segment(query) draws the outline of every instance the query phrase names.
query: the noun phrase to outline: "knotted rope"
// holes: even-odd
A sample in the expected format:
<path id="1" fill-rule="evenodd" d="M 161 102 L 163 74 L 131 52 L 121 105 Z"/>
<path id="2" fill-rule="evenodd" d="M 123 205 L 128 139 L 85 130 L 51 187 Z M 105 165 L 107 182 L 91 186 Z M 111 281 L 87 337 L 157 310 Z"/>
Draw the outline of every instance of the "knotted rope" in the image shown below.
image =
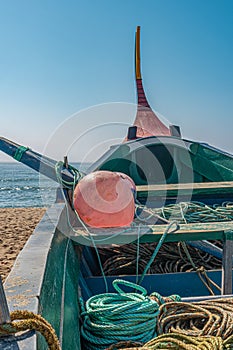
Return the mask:
<path id="1" fill-rule="evenodd" d="M 19 310 L 11 312 L 10 317 L 11 315 L 11 322 L 0 325 L 0 335 L 7 335 L 14 334 L 18 332 L 29 330 L 34 330 L 40 332 L 44 337 L 47 343 L 50 350 L 61 350 L 58 339 L 52 326 L 42 317 L 31 312 L 27 311 Z"/>

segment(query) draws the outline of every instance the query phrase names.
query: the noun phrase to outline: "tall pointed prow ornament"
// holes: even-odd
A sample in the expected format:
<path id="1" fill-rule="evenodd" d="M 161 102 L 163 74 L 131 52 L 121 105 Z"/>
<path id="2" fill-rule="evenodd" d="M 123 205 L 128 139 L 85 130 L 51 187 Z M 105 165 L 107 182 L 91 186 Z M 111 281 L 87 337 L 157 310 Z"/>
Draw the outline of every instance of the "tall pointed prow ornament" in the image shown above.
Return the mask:
<path id="1" fill-rule="evenodd" d="M 132 127 L 129 127 L 127 137 L 125 141 L 141 138 L 153 136 L 176 136 L 180 137 L 179 127 L 171 125 L 169 129 L 162 121 L 161 121 L 152 109 L 147 99 L 143 86 L 141 70 L 140 47 L 140 26 L 137 27 L 135 42 L 135 75 L 136 79 L 137 99 L 137 111 L 136 115 L 135 120 Z"/>

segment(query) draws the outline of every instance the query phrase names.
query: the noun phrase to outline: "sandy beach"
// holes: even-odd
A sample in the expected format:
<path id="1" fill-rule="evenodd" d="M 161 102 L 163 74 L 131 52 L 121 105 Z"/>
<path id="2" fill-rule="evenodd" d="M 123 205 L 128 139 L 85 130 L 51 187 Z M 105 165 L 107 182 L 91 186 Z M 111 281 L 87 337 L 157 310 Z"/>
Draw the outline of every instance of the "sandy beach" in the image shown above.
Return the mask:
<path id="1" fill-rule="evenodd" d="M 11 269 L 17 256 L 32 233 L 34 229 L 41 219 L 46 210 L 47 209 L 41 208 L 0 208 L 0 274 L 4 282 Z"/>

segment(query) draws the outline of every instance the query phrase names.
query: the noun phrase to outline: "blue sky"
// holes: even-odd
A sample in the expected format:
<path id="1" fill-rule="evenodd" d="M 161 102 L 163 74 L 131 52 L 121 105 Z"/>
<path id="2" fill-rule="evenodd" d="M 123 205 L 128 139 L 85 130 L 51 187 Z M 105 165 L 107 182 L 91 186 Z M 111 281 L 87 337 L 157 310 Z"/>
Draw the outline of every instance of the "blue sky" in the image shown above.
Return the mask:
<path id="1" fill-rule="evenodd" d="M 70 116 L 82 110 L 98 104 L 114 102 L 136 103 L 134 72 L 134 35 L 137 24 L 141 26 L 141 40 L 142 72 L 145 90 L 152 108 L 160 113 L 170 122 L 181 126 L 183 136 L 190 139 L 205 141 L 217 147 L 233 152 L 233 0 L 110 0 L 63 1 L 59 0 L 14 0 L 6 1 L 0 0 L 0 101 L 1 135 L 41 152 L 49 140 L 57 135 L 56 132 Z M 107 120 L 97 113 L 88 120 L 86 114 L 77 119 L 73 131 L 78 133 Z M 59 150 L 54 156 L 61 157 L 66 151 L 67 141 L 63 143 L 63 136 L 60 132 L 60 139 L 56 139 Z M 119 117 L 119 121 L 133 122 L 134 116 L 132 112 L 127 116 Z M 110 122 L 117 122 L 118 118 L 109 117 Z M 11 160 L 1 154 L 0 160 Z M 83 143 L 83 147 L 88 149 L 88 144 Z M 114 139 L 114 127 L 111 134 Z M 49 150 L 49 155 L 53 156 L 53 152 Z"/>

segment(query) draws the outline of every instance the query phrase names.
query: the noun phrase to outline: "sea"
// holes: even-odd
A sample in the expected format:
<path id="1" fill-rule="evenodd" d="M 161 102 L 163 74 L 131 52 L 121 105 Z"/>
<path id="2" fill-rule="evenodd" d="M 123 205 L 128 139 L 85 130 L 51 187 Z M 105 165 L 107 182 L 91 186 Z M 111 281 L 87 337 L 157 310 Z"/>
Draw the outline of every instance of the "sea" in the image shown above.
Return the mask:
<path id="1" fill-rule="evenodd" d="M 55 202 L 56 198 L 56 192 L 58 187 L 59 187 L 58 183 L 42 175 L 23 164 L 14 162 L 9 163 L 3 162 L 0 165 L 0 208 L 21 207 L 49 207 Z M 76 163 L 75 166 L 79 166 Z"/>

